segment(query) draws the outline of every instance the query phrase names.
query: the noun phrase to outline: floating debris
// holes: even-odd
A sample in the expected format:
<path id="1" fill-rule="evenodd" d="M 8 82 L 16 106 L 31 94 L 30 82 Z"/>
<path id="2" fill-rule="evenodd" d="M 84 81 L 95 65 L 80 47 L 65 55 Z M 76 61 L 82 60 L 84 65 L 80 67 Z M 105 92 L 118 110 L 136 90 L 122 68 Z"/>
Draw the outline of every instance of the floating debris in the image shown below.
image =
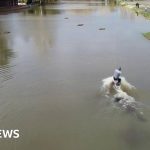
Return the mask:
<path id="1" fill-rule="evenodd" d="M 99 30 L 105 30 L 105 28 L 99 28 Z"/>
<path id="2" fill-rule="evenodd" d="M 6 31 L 2 33 L 6 34 L 9 34 L 11 32 L 8 31 Z"/>
<path id="3" fill-rule="evenodd" d="M 67 17 L 63 18 L 66 19 L 70 19 Z"/>
<path id="4" fill-rule="evenodd" d="M 83 26 L 85 24 L 79 24 L 76 26 Z"/>
<path id="5" fill-rule="evenodd" d="M 7 31 L 3 31 L 5 32 L 0 32 L 0 34 L 8 34 L 12 32 Z"/>

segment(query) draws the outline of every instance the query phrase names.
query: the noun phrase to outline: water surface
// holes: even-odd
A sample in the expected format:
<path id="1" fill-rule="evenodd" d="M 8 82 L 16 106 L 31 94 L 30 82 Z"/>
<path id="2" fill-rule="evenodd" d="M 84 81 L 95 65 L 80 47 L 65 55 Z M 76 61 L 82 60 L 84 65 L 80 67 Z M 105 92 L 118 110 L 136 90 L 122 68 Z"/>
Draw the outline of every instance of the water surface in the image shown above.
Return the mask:
<path id="1" fill-rule="evenodd" d="M 135 14 L 124 8 L 95 2 L 89 3 L 67 2 L 43 7 L 39 7 L 21 12 L 3 15 L 0 16 L 0 129 L 20 129 L 20 138 L 16 140 L 8 139 L 0 139 L 0 148 L 6 150 L 28 150 L 26 149 L 35 150 L 47 149 L 60 150 L 97 150 L 101 149 L 112 150 L 147 150 L 150 145 L 149 141 L 150 137 L 150 126 L 149 119 L 150 113 L 149 109 L 150 85 L 149 71 L 150 62 L 149 58 L 150 54 L 150 42 L 143 37 L 141 33 L 150 31 L 150 21 L 145 19 L 141 16 Z M 112 103 L 107 100 L 99 93 L 100 81 L 105 78 L 111 75 L 117 66 L 122 66 L 123 74 L 129 82 L 136 86 L 138 93 L 136 99 L 144 104 L 143 109 L 144 114 L 147 121 L 143 122 L 139 120 L 134 115 L 113 107 Z M 105 28 L 105 30 L 98 30 L 101 28 Z M 77 25 L 84 24 L 81 26 Z"/>

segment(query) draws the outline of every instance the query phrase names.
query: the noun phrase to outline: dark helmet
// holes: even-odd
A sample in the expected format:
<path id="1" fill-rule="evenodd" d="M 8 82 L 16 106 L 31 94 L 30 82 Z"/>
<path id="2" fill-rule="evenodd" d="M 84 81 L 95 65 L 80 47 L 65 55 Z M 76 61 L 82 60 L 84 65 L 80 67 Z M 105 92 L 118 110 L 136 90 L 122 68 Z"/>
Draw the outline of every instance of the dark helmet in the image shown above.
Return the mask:
<path id="1" fill-rule="evenodd" d="M 121 67 L 120 67 L 117 69 L 121 71 Z"/>

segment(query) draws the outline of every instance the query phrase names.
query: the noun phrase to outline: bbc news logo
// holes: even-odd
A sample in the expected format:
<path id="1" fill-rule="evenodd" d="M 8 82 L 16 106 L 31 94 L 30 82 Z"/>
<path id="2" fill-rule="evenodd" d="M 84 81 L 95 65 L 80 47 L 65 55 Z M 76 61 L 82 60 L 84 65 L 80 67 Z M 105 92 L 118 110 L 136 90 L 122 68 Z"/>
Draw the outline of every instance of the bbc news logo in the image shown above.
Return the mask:
<path id="1" fill-rule="evenodd" d="M 12 130 L 1 130 L 0 128 L 0 139 L 13 139 L 11 138 L 18 139 L 20 137 L 19 130 L 18 129 Z"/>

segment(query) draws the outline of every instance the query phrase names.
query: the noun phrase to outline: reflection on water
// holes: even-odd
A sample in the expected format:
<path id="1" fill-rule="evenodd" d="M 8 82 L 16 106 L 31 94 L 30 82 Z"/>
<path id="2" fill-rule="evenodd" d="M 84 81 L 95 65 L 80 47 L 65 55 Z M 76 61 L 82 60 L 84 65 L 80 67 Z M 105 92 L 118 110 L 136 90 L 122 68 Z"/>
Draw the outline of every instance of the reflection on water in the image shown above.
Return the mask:
<path id="1" fill-rule="evenodd" d="M 83 3 L 84 2 L 80 3 L 84 6 L 82 6 L 75 1 L 71 7 L 70 3 L 66 3 L 61 5 L 61 8 L 60 5 L 53 5 L 53 4 L 49 6 L 42 6 L 28 9 L 28 11 L 25 11 L 24 14 L 27 15 L 41 16 L 50 15 L 58 15 L 66 12 L 65 11 L 67 8 L 69 12 L 75 12 L 79 14 L 83 14 L 83 15 L 87 13 L 96 12 L 94 11 L 100 9 L 97 7 L 99 7 L 103 8 L 100 6 L 106 6 L 108 5 L 108 1 L 103 2 L 103 1 L 95 3 L 91 2 L 87 2 Z M 116 2 L 112 0 L 112 1 L 109 2 L 109 7 L 107 8 L 111 11 L 116 11 Z"/>
<path id="2" fill-rule="evenodd" d="M 100 149 L 108 150 L 112 149 L 117 150 L 145 150 L 149 148 L 150 144 L 147 139 L 150 139 L 150 125 L 149 118 L 150 114 L 149 107 L 150 88 L 149 69 L 150 63 L 149 59 L 150 53 L 149 49 L 150 45 L 149 41 L 145 40 L 141 34 L 143 32 L 150 29 L 150 22 L 141 17 L 139 17 L 125 9 L 115 6 L 112 2 L 111 6 L 95 2 L 88 2 L 68 2 L 59 4 L 33 8 L 22 12 L 5 15 L 0 15 L 0 66 L 2 74 L 9 73 L 3 76 L 9 75 L 13 72 L 15 72 L 12 79 L 0 88 L 0 127 L 3 129 L 20 129 L 21 138 L 15 141 L 7 140 L 0 140 L 0 149 L 4 150 L 8 150 L 12 149 L 17 150 L 40 150 L 44 149 L 61 150 L 83 150 Z M 129 82 L 136 86 L 139 91 L 135 100 L 147 105 L 147 108 L 142 110 L 147 121 L 143 122 L 139 121 L 136 117 L 113 107 L 108 100 L 100 94 L 96 94 L 100 86 L 99 82 L 105 77 L 112 74 L 114 68 L 119 65 L 123 67 L 123 74 Z M 1 34 L 5 32 L 11 32 L 8 34 Z M 76 26 L 79 24 L 85 24 L 82 26 Z M 140 63 L 136 61 L 140 59 Z"/>
<path id="3" fill-rule="evenodd" d="M 62 10 L 58 9 L 46 9 L 46 6 L 39 6 L 41 7 L 31 8 L 27 11 L 24 12 L 25 16 L 26 15 L 28 14 L 37 16 L 42 15 L 40 16 L 45 15 L 50 15 L 48 14 L 53 15 L 62 13 Z"/>
<path id="4" fill-rule="evenodd" d="M 12 56 L 13 58 L 13 53 L 11 49 L 8 49 L 6 41 L 7 40 L 1 37 L 3 36 L 0 36 L 0 65 L 1 67 L 5 65 L 9 64 L 9 62 L 11 58 Z"/>
<path id="5" fill-rule="evenodd" d="M 2 31 L 0 35 L 0 82 L 1 82 L 11 79 L 12 77 L 11 70 L 10 72 L 11 66 L 10 67 L 11 58 L 15 57 L 14 56 L 14 51 L 13 53 L 12 49 L 8 48 L 7 40 L 7 36 L 6 34 L 10 33 L 5 31 L 6 32 L 4 32 L 0 24 L 0 31 Z"/>

